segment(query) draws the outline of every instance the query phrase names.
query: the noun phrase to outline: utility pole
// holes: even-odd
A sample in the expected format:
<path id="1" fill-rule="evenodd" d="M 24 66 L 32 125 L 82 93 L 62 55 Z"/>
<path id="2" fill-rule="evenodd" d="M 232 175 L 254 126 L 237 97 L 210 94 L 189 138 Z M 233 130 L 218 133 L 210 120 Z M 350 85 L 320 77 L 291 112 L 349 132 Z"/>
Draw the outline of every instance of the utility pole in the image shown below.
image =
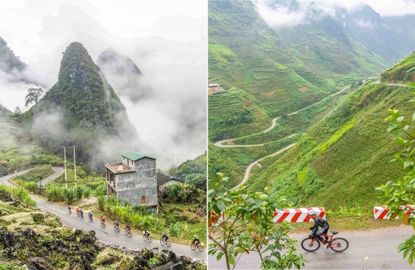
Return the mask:
<path id="1" fill-rule="evenodd" d="M 66 154 L 66 150 L 65 146 L 63 146 L 64 152 L 64 174 L 65 184 L 65 188 L 68 188 L 67 181 L 67 167 Z"/>
<path id="2" fill-rule="evenodd" d="M 74 175 L 75 187 L 77 183 L 77 179 L 76 166 L 76 146 L 73 146 L 73 154 L 74 170 Z"/>

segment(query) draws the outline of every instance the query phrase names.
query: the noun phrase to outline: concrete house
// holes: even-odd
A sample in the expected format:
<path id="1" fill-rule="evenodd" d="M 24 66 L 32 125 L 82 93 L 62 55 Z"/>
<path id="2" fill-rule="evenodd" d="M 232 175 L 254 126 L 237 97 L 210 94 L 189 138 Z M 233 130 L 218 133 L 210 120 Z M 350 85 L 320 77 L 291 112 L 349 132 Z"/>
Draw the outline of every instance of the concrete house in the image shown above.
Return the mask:
<path id="1" fill-rule="evenodd" d="M 142 155 L 133 151 L 129 151 L 122 154 L 122 163 L 105 164 L 106 170 L 107 191 L 108 195 L 114 195 L 119 199 L 127 202 L 133 206 L 141 205 L 148 206 L 157 206 L 158 203 L 156 168 L 156 159 L 148 156 Z"/>
<path id="2" fill-rule="evenodd" d="M 163 192 L 165 188 L 171 185 L 179 184 L 183 182 L 183 181 L 177 178 L 161 173 L 157 173 L 157 181 L 158 191 L 159 193 Z"/>

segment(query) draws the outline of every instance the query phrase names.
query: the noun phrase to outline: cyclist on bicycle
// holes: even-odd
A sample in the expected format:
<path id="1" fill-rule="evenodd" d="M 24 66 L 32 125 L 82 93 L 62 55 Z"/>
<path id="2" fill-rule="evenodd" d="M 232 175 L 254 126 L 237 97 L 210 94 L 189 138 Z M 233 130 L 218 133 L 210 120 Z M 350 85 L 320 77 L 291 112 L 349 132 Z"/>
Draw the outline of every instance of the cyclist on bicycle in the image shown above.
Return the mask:
<path id="1" fill-rule="evenodd" d="M 102 215 L 101 214 L 100 220 L 102 225 L 105 225 L 105 217 Z"/>
<path id="2" fill-rule="evenodd" d="M 125 228 L 125 232 L 128 234 L 131 234 L 131 227 L 128 223 Z"/>
<path id="3" fill-rule="evenodd" d="M 195 244 L 193 245 L 198 246 L 201 242 L 199 238 L 195 235 L 194 236 L 194 240 L 193 238 L 192 244 Z"/>
<path id="4" fill-rule="evenodd" d="M 118 219 L 115 219 L 114 224 L 114 229 L 118 231 L 119 229 L 119 223 Z"/>
<path id="5" fill-rule="evenodd" d="M 93 220 L 93 215 L 92 211 L 89 211 L 88 214 L 89 221 L 92 222 Z"/>
<path id="6" fill-rule="evenodd" d="M 325 244 L 328 239 L 327 235 L 327 233 L 329 229 L 329 224 L 327 220 L 319 217 L 315 211 L 314 210 L 310 210 L 309 213 L 310 217 L 313 219 L 314 223 L 314 224 L 311 228 L 310 226 L 310 230 L 312 230 L 312 235 L 311 233 L 310 237 L 315 237 Z M 325 239 L 320 235 L 326 235 L 325 238 Z"/>
<path id="7" fill-rule="evenodd" d="M 166 243 L 168 241 L 169 237 L 167 233 L 163 232 L 163 234 L 161 238 L 161 240 L 165 241 Z"/>
<path id="8" fill-rule="evenodd" d="M 148 228 L 144 228 L 143 235 L 147 237 L 150 237 L 150 232 L 146 229 Z"/>
<path id="9" fill-rule="evenodd" d="M 84 217 L 84 213 L 82 209 L 80 209 L 80 216 L 83 220 Z"/>
<path id="10" fill-rule="evenodd" d="M 70 215 L 71 213 L 71 207 L 72 206 L 68 205 L 68 211 Z"/>

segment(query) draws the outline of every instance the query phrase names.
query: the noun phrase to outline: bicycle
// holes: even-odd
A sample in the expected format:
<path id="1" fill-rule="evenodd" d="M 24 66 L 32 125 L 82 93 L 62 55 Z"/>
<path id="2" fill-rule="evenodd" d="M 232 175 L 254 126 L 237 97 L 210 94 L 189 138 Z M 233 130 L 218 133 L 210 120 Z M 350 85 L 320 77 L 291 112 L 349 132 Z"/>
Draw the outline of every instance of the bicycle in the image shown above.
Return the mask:
<path id="1" fill-rule="evenodd" d="M 162 247 L 167 246 L 165 247 L 169 247 L 167 248 L 171 247 L 171 243 L 170 242 L 167 238 L 163 237 L 162 239 L 161 237 L 160 243 Z"/>
<path id="2" fill-rule="evenodd" d="M 120 229 L 119 225 L 114 225 L 114 230 L 116 233 L 120 233 Z"/>
<path id="3" fill-rule="evenodd" d="M 326 244 L 328 244 L 327 248 L 329 248 L 336 252 L 342 252 L 346 250 L 349 246 L 349 242 L 344 238 L 332 238 L 339 232 L 335 231 L 331 231 L 331 235 L 327 234 L 320 235 L 324 238 L 328 240 L 321 241 L 316 237 L 310 237 L 310 236 L 302 240 L 301 245 L 301 247 L 305 250 L 309 252 L 313 252 L 319 249 L 321 245 L 321 243 L 325 245 Z"/>
<path id="4" fill-rule="evenodd" d="M 201 252 L 205 251 L 204 250 L 204 247 L 202 242 L 196 242 L 198 243 L 192 242 L 192 244 L 190 246 L 192 250 L 196 250 L 197 249 Z"/>

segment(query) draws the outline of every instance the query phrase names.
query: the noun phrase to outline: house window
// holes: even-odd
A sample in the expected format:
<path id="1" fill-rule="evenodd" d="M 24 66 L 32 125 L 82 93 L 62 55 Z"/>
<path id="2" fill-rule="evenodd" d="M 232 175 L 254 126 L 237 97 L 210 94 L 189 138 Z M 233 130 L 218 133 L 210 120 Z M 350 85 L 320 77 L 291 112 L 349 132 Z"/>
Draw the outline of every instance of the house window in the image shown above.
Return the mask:
<path id="1" fill-rule="evenodd" d="M 141 203 L 144 204 L 146 203 L 146 198 L 144 194 L 142 197 L 141 195 Z"/>

